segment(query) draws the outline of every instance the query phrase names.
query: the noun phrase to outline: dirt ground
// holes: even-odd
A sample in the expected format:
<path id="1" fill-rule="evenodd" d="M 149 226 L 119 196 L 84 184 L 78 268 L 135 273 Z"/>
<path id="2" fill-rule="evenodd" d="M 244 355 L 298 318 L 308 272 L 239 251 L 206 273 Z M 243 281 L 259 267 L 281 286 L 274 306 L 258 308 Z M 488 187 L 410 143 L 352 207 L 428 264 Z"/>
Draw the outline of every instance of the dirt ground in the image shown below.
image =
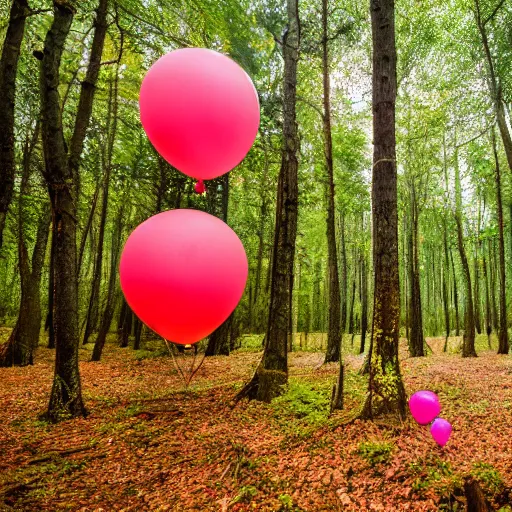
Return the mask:
<path id="1" fill-rule="evenodd" d="M 80 350 L 84 399 L 90 414 L 86 419 L 66 420 L 54 426 L 39 419 L 47 404 L 53 369 L 53 352 L 40 348 L 34 367 L 0 369 L 0 510 L 33 511 L 115 511 L 167 510 L 172 511 L 339 511 L 407 511 L 464 510 L 463 482 L 467 478 L 476 478 L 494 510 L 511 510 L 512 496 L 512 358 L 481 350 L 477 359 L 463 359 L 453 352 L 459 340 L 451 339 L 449 354 L 442 354 L 443 339 L 429 339 L 434 354 L 424 358 L 404 358 L 402 364 L 407 393 L 427 388 L 439 394 L 443 416 L 453 424 L 452 438 L 444 448 L 436 447 L 427 428 L 419 426 L 410 418 L 402 424 L 389 418 L 375 422 L 352 421 L 364 399 L 366 380 L 356 373 L 362 362 L 362 356 L 346 355 L 345 411 L 328 418 L 329 393 L 337 375 L 337 364 L 322 365 L 322 352 L 295 352 L 290 355 L 290 384 L 288 393 L 271 405 L 244 401 L 232 408 L 233 395 L 252 374 L 262 354 L 241 349 L 228 357 L 207 358 L 187 391 L 170 357 L 161 352 L 135 351 L 108 344 L 101 363 L 89 362 L 91 346 Z"/>

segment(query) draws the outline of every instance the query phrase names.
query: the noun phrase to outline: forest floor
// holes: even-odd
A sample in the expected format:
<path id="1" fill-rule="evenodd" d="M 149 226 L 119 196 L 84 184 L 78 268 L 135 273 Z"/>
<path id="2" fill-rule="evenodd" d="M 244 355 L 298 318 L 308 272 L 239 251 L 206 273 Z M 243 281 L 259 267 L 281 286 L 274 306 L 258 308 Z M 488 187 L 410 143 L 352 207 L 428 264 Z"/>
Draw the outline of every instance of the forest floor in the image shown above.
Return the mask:
<path id="1" fill-rule="evenodd" d="M 83 393 L 90 415 L 84 419 L 66 420 L 54 426 L 38 419 L 47 404 L 53 369 L 53 352 L 40 348 L 34 367 L 0 369 L 0 510 L 33 511 L 51 510 L 102 511 L 126 510 L 213 511 L 344 511 L 407 511 L 464 510 L 463 479 L 471 475 L 479 481 L 494 510 L 511 510 L 512 496 L 512 358 L 486 351 L 486 341 L 482 338 L 478 359 L 463 359 L 453 352 L 460 340 L 452 338 L 448 354 L 442 354 L 443 339 L 428 339 L 434 353 L 425 358 L 407 358 L 404 346 L 402 365 L 407 393 L 430 388 L 440 396 L 443 417 L 453 424 L 452 438 L 443 450 L 435 445 L 427 428 L 408 421 L 349 422 L 363 402 L 366 379 L 356 374 L 363 357 L 346 354 L 345 411 L 328 418 L 330 391 L 337 372 L 337 364 L 322 365 L 322 352 L 295 352 L 290 355 L 290 383 L 288 393 L 271 404 L 243 401 L 231 409 L 234 394 L 252 374 L 262 353 L 244 348 L 227 357 L 207 358 L 187 391 L 168 357 L 157 351 L 135 351 L 108 344 L 101 363 L 89 362 L 91 347 L 80 348 Z"/>

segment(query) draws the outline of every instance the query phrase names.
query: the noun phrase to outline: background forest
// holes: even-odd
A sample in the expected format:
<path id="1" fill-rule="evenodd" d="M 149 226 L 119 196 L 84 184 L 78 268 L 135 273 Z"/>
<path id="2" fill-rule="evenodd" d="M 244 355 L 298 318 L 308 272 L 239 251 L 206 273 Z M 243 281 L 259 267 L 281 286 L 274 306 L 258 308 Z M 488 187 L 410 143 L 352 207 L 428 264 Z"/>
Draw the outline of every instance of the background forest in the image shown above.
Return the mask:
<path id="1" fill-rule="evenodd" d="M 99 361 L 110 346 L 133 347 L 137 361 L 166 348 L 133 314 L 122 297 L 118 276 L 119 255 L 130 232 L 153 213 L 175 208 L 197 208 L 224 219 L 242 240 L 249 260 L 249 276 L 244 295 L 233 315 L 200 346 L 210 356 L 258 352 L 267 343 L 275 240 L 280 169 L 286 152 L 294 148 L 297 159 L 297 230 L 294 253 L 286 257 L 293 270 L 289 325 L 280 327 L 289 335 L 285 352 L 321 352 L 320 363 L 338 362 L 346 354 L 348 393 L 361 378 L 351 366 L 368 354 L 375 303 L 371 197 L 373 140 L 372 121 L 372 26 L 368 2 L 246 0 L 108 0 L 80 1 L 0 0 L 0 128 L 0 366 L 24 366 L 51 359 L 57 336 L 62 338 L 55 379 L 46 378 L 42 396 L 50 401 L 47 418 L 54 422 L 84 413 L 77 359 Z M 471 357 L 487 350 L 508 355 L 512 292 L 507 280 L 512 273 L 512 4 L 507 0 L 396 0 L 394 7 L 397 61 L 396 138 L 399 281 L 399 334 L 403 341 L 403 358 L 446 353 Z M 244 161 L 229 174 L 206 183 L 206 195 L 195 194 L 194 182 L 160 158 L 149 142 L 139 120 L 138 92 L 146 71 L 161 55 L 176 48 L 207 47 L 229 55 L 245 69 L 256 85 L 261 107 L 261 125 L 255 144 Z M 296 62 L 292 94 L 283 87 L 286 66 Z M 470 375 L 473 367 L 457 359 L 453 367 Z M 509 498 L 497 499 L 498 491 L 486 489 L 497 505 L 506 505 Z M 252 490 L 246 488 L 236 504 L 250 503 Z M 343 407 L 341 379 L 333 409 Z M 362 407 L 365 395 L 361 393 L 349 404 Z M 245 456 L 242 448 L 234 449 L 240 461 Z M 293 506 L 280 498 L 283 511 Z M 331 387 L 337 370 L 329 370 Z M 243 388 L 240 396 L 251 395 L 251 389 Z M 234 359 L 233 368 L 248 362 Z"/>

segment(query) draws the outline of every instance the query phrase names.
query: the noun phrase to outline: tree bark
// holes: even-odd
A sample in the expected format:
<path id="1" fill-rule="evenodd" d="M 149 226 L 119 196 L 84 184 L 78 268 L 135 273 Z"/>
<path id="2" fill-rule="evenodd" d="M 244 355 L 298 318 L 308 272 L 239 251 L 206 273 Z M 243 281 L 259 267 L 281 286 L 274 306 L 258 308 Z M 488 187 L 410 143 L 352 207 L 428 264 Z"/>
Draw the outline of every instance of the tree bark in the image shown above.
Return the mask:
<path id="1" fill-rule="evenodd" d="M 464 330 L 462 352 L 462 357 L 476 357 L 475 344 L 475 327 L 474 312 L 473 291 L 471 283 L 471 277 L 469 265 L 464 245 L 464 238 L 462 222 L 462 200 L 460 178 L 460 173 L 458 159 L 458 154 L 456 149 L 455 156 L 455 163 L 454 167 L 455 173 L 455 182 L 456 206 L 454 214 L 456 224 L 458 249 L 461 261 L 463 272 L 466 296 L 464 323 Z"/>
<path id="2" fill-rule="evenodd" d="M 361 416 L 365 418 L 371 418 L 384 413 L 396 413 L 401 417 L 405 417 L 406 407 L 406 396 L 399 365 L 398 352 L 400 315 L 398 243 L 397 188 L 395 122 L 395 104 L 397 87 L 396 72 L 396 54 L 393 0 L 371 0 L 372 41 L 373 45 L 373 141 L 374 145 L 372 187 L 373 241 L 374 280 L 374 299 L 369 366 L 369 376 L 368 395 Z"/>
<path id="3" fill-rule="evenodd" d="M 341 361 L 341 354 L 342 332 L 344 328 L 340 314 L 340 286 L 337 257 L 335 218 L 335 191 L 332 146 L 331 119 L 329 61 L 328 34 L 328 0 L 322 0 L 322 61 L 323 83 L 323 127 L 325 163 L 327 178 L 327 229 L 328 263 L 329 295 L 328 320 L 327 347 L 324 363 Z M 346 317 L 346 296 L 343 305 Z"/>
<path id="4" fill-rule="evenodd" d="M 93 350 L 91 361 L 100 361 L 102 353 L 114 314 L 116 302 L 115 297 L 115 291 L 117 280 L 117 272 L 119 257 L 121 249 L 121 244 L 122 228 L 125 210 L 123 203 L 119 209 L 114 229 L 111 257 L 110 271 L 107 295 L 106 304 Z M 127 346 L 128 335 L 126 333 L 130 333 L 132 313 L 124 299 L 121 311 L 125 313 L 122 317 L 123 340 L 126 340 L 126 345 L 121 346 Z M 130 321 L 129 326 L 124 325 L 129 316 Z"/>
<path id="5" fill-rule="evenodd" d="M 282 158 L 278 184 L 274 246 L 272 258 L 272 272 L 268 323 L 265 348 L 262 360 L 253 378 L 238 395 L 238 399 L 246 396 L 262 401 L 268 402 L 283 392 L 283 385 L 287 383 L 288 375 L 287 352 L 288 333 L 291 315 L 290 307 L 293 290 L 293 280 L 295 247 L 297 228 L 298 194 L 298 163 L 299 141 L 296 117 L 296 100 L 297 66 L 299 54 L 300 30 L 298 0 L 287 0 L 287 10 L 288 24 L 283 41 L 284 74 L 283 95 L 283 141 Z"/>
<path id="6" fill-rule="evenodd" d="M 450 270 L 448 251 L 447 230 L 446 223 L 446 219 L 447 218 L 443 217 L 443 238 L 444 256 L 443 279 L 442 288 L 443 297 L 443 301 L 445 321 L 445 341 L 443 349 L 443 352 L 446 352 L 448 347 L 448 339 L 450 335 L 450 325 L 449 302 L 448 294 L 449 280 L 448 278 Z"/>
<path id="7" fill-rule="evenodd" d="M 231 324 L 234 313 L 233 313 L 209 336 L 206 352 L 205 351 L 206 356 L 223 355 L 229 355 L 230 351 L 230 345 L 229 336 L 231 329 Z M 228 220 L 229 192 L 229 173 L 225 173 L 222 177 L 221 219 L 227 224 Z"/>
<path id="8" fill-rule="evenodd" d="M 68 153 L 64 138 L 59 88 L 61 57 L 75 12 L 74 8 L 64 0 L 53 0 L 54 18 L 45 39 L 40 78 L 43 150 L 45 159 L 45 179 L 48 187 L 52 208 L 52 242 L 54 246 L 54 266 L 53 270 L 54 286 L 53 321 L 56 345 L 55 374 L 48 409 L 48 418 L 53 421 L 87 414 L 82 400 L 78 358 L 79 333 L 78 326 L 78 289 L 76 232 L 79 177 L 78 169 L 86 133 L 89 123 L 106 31 L 106 20 L 108 0 L 100 0 L 96 14 L 95 29 L 86 76 L 81 88 L 74 128 Z"/>
<path id="9" fill-rule="evenodd" d="M 18 247 L 19 251 L 19 263 L 21 286 L 21 299 L 18 319 L 8 341 L 0 347 L 0 366 L 24 366 L 33 363 L 33 355 L 38 344 L 41 324 L 40 285 L 50 225 L 50 209 L 45 205 L 39 219 L 35 243 L 31 259 L 29 259 L 23 218 L 24 214 L 23 196 L 27 193 L 26 186 L 29 176 L 23 176 L 20 194 Z"/>
<path id="10" fill-rule="evenodd" d="M 411 213 L 409 243 L 410 304 L 410 319 L 411 321 L 409 347 L 410 353 L 412 357 L 419 357 L 424 356 L 424 346 L 425 342 L 423 332 L 420 279 L 419 270 L 418 243 L 418 207 L 415 186 L 413 176 L 411 184 Z"/>
<path id="11" fill-rule="evenodd" d="M 362 308 L 361 315 L 361 334 L 359 354 L 363 354 L 365 350 L 365 344 L 366 334 L 368 326 L 368 288 L 367 265 L 366 256 L 363 251 L 361 258 L 361 299 L 362 303 L 361 308 Z"/>
<path id="12" fill-rule="evenodd" d="M 64 139 L 58 87 L 60 75 L 59 71 L 61 57 L 74 15 L 74 10 L 70 5 L 54 1 L 54 18 L 45 40 L 41 69 L 41 90 L 42 136 L 45 161 L 45 178 L 48 187 L 52 208 L 52 239 L 54 246 L 54 277 L 53 326 L 55 331 L 56 349 L 55 373 L 48 410 L 48 418 L 53 421 L 86 414 L 82 399 L 78 364 L 78 287 L 76 267 L 76 205 L 74 192 L 75 180 L 68 167 L 66 145 Z"/>
<path id="13" fill-rule="evenodd" d="M 341 329 L 343 334 L 346 328 L 347 310 L 347 288 L 346 284 L 348 271 L 347 266 L 346 243 L 345 234 L 345 214 L 346 213 L 342 212 L 340 222 L 340 226 L 341 272 L 340 286 L 341 290 Z"/>
<path id="14" fill-rule="evenodd" d="M 491 341 L 492 325 L 491 307 L 490 302 L 489 283 L 489 279 L 487 269 L 487 261 L 485 255 L 485 249 L 483 255 L 483 274 L 485 286 L 485 309 L 486 313 L 485 317 L 486 323 L 486 332 L 488 340 L 488 348 L 492 349 Z"/>
<path id="15" fill-rule="evenodd" d="M 495 132 L 494 134 L 494 126 L 491 131 L 492 144 L 495 163 L 496 202 L 497 206 L 499 244 L 499 280 L 500 284 L 499 305 L 499 318 L 498 341 L 498 354 L 508 354 L 509 350 L 509 345 L 507 323 L 506 298 L 505 260 L 504 233 L 504 222 L 501 191 L 501 174 L 497 150 Z"/>
<path id="16" fill-rule="evenodd" d="M 12 199 L 16 167 L 15 156 L 15 107 L 16 77 L 21 46 L 24 34 L 26 19 L 30 12 L 27 0 L 13 0 L 0 60 L 0 186 L 0 250 L 3 242 L 3 234 L 7 213 Z"/>

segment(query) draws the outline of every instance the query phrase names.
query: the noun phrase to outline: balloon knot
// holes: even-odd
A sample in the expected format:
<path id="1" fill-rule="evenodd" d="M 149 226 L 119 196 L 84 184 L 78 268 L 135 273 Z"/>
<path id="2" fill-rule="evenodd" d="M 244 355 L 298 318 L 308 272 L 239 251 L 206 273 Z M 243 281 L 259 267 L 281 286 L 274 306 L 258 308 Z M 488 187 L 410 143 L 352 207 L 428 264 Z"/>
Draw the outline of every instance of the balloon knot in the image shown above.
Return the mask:
<path id="1" fill-rule="evenodd" d="M 204 183 L 202 179 L 200 179 L 195 185 L 194 189 L 196 193 L 201 194 L 202 194 L 206 191 Z"/>

